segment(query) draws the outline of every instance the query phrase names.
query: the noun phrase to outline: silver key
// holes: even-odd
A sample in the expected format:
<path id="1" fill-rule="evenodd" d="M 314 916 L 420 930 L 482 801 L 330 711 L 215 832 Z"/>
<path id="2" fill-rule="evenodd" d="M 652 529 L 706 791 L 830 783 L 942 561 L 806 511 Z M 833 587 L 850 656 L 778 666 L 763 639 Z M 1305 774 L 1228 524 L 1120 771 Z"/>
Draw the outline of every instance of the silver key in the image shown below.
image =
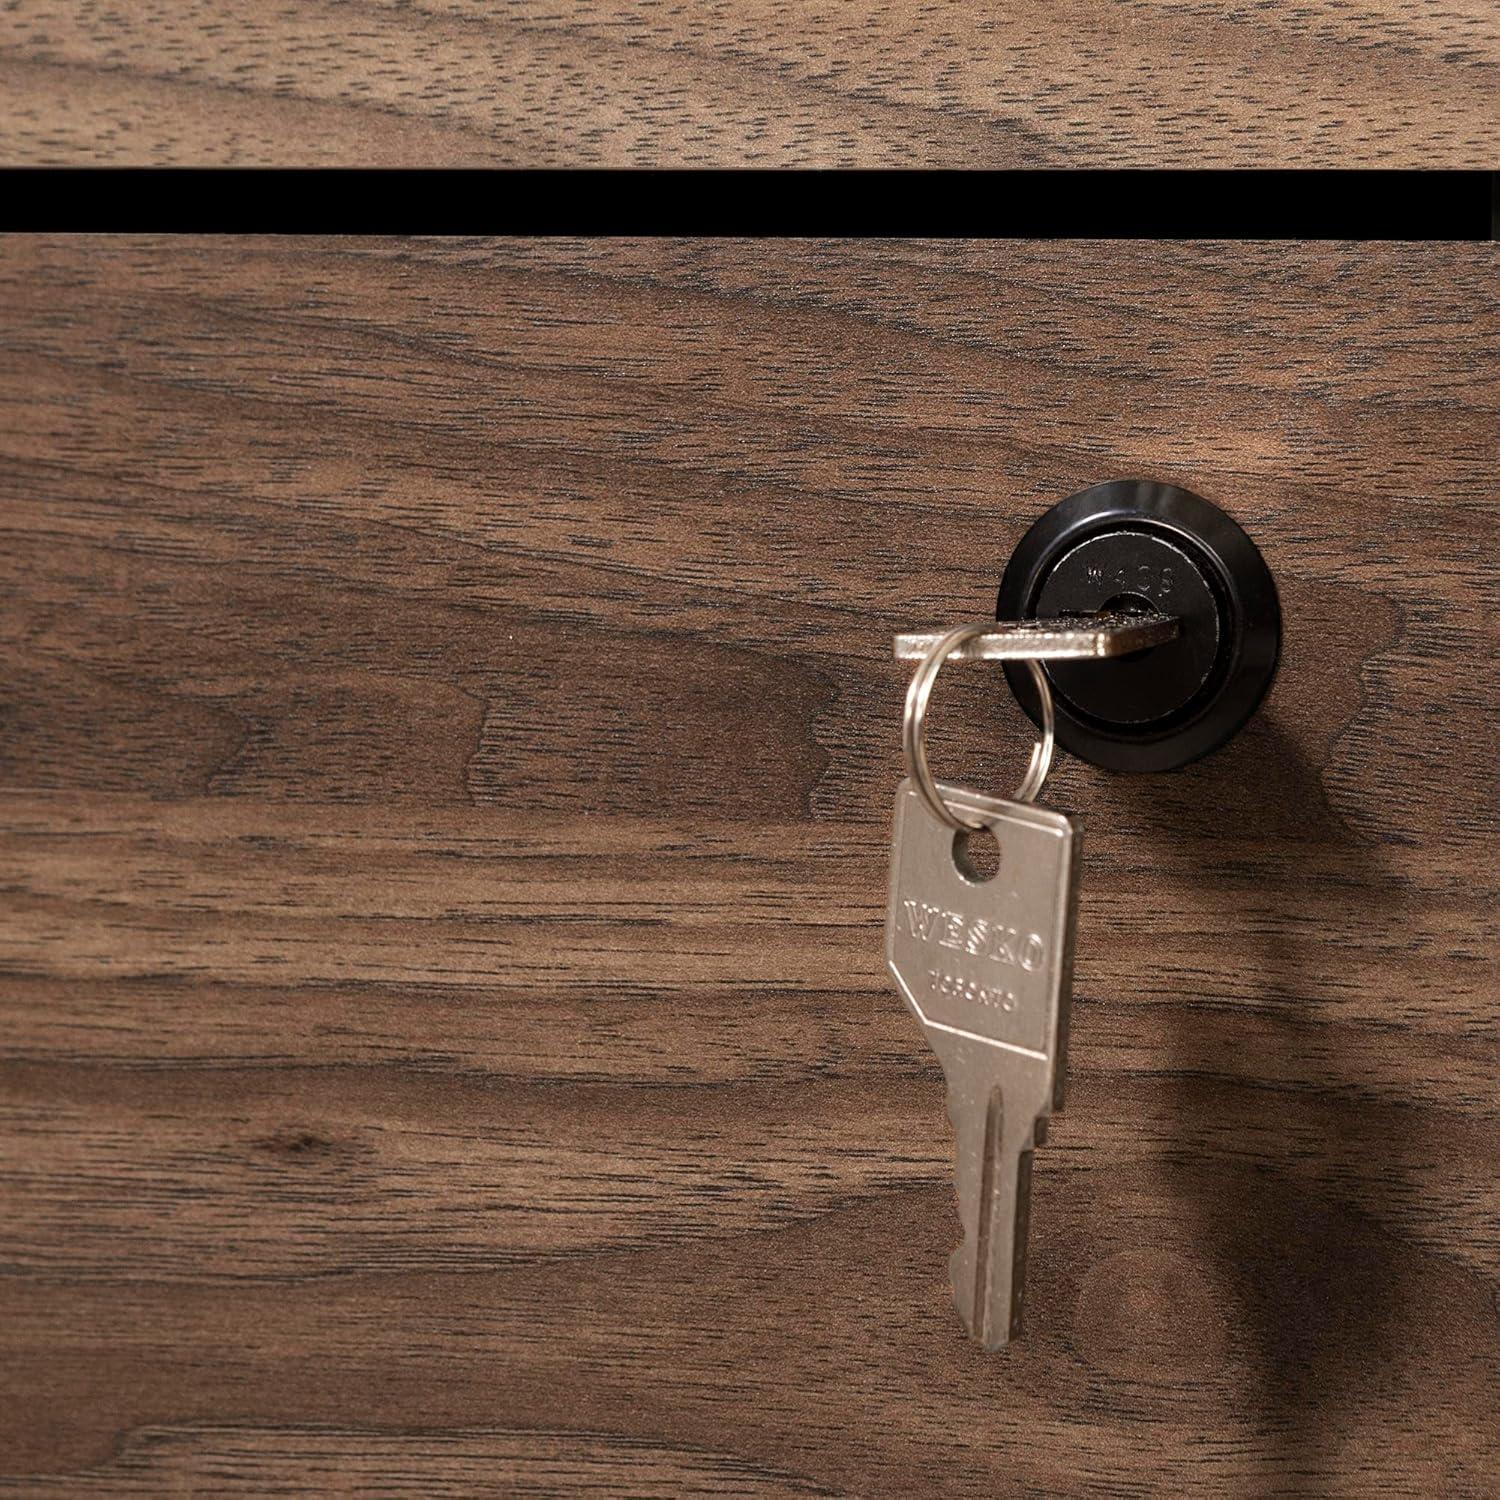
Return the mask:
<path id="1" fill-rule="evenodd" d="M 955 1302 L 965 1326 L 987 1349 L 999 1348 L 1020 1332 L 1032 1149 L 1044 1140 L 1048 1115 L 1062 1107 L 1080 831 L 1064 814 L 939 783 L 942 798 L 960 819 L 992 829 L 1000 849 L 999 867 L 988 882 L 974 878 L 965 856 L 965 836 L 938 822 L 909 778 L 897 795 L 887 935 L 887 963 L 943 1066 L 957 1148 L 957 1188 L 964 1239 L 949 1261 Z"/>

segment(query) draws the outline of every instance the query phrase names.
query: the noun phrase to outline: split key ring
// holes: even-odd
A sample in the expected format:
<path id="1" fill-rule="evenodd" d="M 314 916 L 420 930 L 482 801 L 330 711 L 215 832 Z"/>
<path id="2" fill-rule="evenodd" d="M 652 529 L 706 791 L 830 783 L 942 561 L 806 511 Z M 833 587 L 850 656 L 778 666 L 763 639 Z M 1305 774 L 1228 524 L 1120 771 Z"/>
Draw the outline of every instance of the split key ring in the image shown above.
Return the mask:
<path id="1" fill-rule="evenodd" d="M 942 822 L 959 831 L 968 832 L 980 826 L 960 818 L 950 809 L 928 767 L 925 746 L 925 719 L 930 694 L 940 668 L 950 654 L 979 637 L 996 633 L 995 621 L 979 621 L 962 625 L 941 636 L 926 650 L 908 688 L 902 725 L 903 751 L 909 773 L 930 810 Z M 1053 701 L 1049 683 L 1036 658 L 1025 659 L 1037 691 L 1042 723 L 1042 735 L 1034 744 L 1026 773 L 1011 800 L 1027 803 L 1035 800 L 1049 771 L 1055 747 L 1055 721 Z M 896 653 L 902 654 L 899 639 Z"/>

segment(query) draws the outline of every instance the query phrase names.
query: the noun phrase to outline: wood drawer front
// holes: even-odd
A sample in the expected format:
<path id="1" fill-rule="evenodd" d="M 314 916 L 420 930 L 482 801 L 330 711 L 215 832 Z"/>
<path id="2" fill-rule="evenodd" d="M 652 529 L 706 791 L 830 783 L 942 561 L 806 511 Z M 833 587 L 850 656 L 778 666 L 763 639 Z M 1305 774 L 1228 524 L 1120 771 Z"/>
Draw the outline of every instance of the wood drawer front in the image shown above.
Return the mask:
<path id="1" fill-rule="evenodd" d="M 0 86 L 6 127 L 0 157 L 6 165 L 571 167 L 1310 168 L 1331 167 L 1492 168 L 1500 156 L 1500 16 L 1491 0 L 1361 0 L 1230 8 L 1198 0 L 1034 0 L 1000 7 L 978 0 L 907 6 L 743 0 L 663 7 L 622 0 L 431 0 L 363 5 L 355 28 L 347 6 L 317 0 L 291 7 L 222 0 L 156 0 L 132 6 L 79 5 L 75 0 L 29 0 L 0 10 Z"/>
<path id="2" fill-rule="evenodd" d="M 370 1486 L 419 1495 L 484 1488 L 735 1493 L 1483 1493 L 1498 1471 L 1493 599 L 1497 390 L 1496 252 L 1486 245 L 26 240 L 0 242 L 5 709 L 0 1196 L 0 1491 Z M 1283 669 L 1267 706 L 1227 751 L 1175 775 L 1129 778 L 1065 761 L 1047 797 L 1087 823 L 1070 1101 L 1037 1157 L 1027 1338 L 994 1358 L 962 1339 L 945 1282 L 956 1226 L 941 1076 L 882 973 L 881 909 L 904 671 L 889 661 L 891 631 L 985 612 L 1008 553 L 1036 513 L 1090 481 L 1137 473 L 1185 484 L 1230 510 L 1256 537 L 1278 579 L 1286 619 Z M 996 672 L 944 674 L 931 751 L 946 776 L 998 789 L 1015 779 L 1026 737 Z"/>

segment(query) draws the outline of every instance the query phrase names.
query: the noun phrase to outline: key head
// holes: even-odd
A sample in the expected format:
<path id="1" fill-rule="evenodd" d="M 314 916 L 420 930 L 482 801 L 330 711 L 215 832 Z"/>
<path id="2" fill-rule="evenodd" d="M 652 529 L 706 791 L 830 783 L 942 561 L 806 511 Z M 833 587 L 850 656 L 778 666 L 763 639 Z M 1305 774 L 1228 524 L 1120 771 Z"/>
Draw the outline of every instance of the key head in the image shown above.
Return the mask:
<path id="1" fill-rule="evenodd" d="M 999 866 L 988 880 L 980 879 L 962 853 L 962 837 L 932 816 L 909 778 L 897 793 L 887 931 L 887 961 L 900 991 L 942 1056 L 958 1041 L 986 1043 L 1043 1067 L 1061 1094 L 1071 978 L 1080 829 L 1073 819 L 1054 811 L 940 784 L 942 795 L 958 817 L 991 830 L 999 847 Z"/>

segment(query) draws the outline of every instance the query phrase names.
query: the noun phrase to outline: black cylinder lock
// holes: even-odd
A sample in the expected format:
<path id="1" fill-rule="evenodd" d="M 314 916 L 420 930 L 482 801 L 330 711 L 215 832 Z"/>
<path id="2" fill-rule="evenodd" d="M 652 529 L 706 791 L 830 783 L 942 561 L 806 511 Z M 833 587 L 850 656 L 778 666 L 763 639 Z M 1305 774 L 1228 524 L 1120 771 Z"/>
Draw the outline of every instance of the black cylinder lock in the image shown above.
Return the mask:
<path id="1" fill-rule="evenodd" d="M 1169 615 L 1180 621 L 1177 638 L 1124 657 L 1105 660 L 1056 660 L 1044 664 L 1054 690 L 1057 741 L 1069 752 L 1101 768 L 1137 771 L 1173 770 L 1222 746 L 1254 712 L 1275 678 L 1280 646 L 1280 609 L 1273 579 L 1254 543 L 1229 516 L 1204 499 L 1178 486 L 1139 480 L 1117 480 L 1089 487 L 1054 506 L 1024 535 L 1005 572 L 998 595 L 997 619 L 1096 615 L 1102 611 Z M 1036 692 L 1025 664 L 1011 661 L 1005 668 L 1013 692 L 1033 720 L 1040 721 Z"/>

